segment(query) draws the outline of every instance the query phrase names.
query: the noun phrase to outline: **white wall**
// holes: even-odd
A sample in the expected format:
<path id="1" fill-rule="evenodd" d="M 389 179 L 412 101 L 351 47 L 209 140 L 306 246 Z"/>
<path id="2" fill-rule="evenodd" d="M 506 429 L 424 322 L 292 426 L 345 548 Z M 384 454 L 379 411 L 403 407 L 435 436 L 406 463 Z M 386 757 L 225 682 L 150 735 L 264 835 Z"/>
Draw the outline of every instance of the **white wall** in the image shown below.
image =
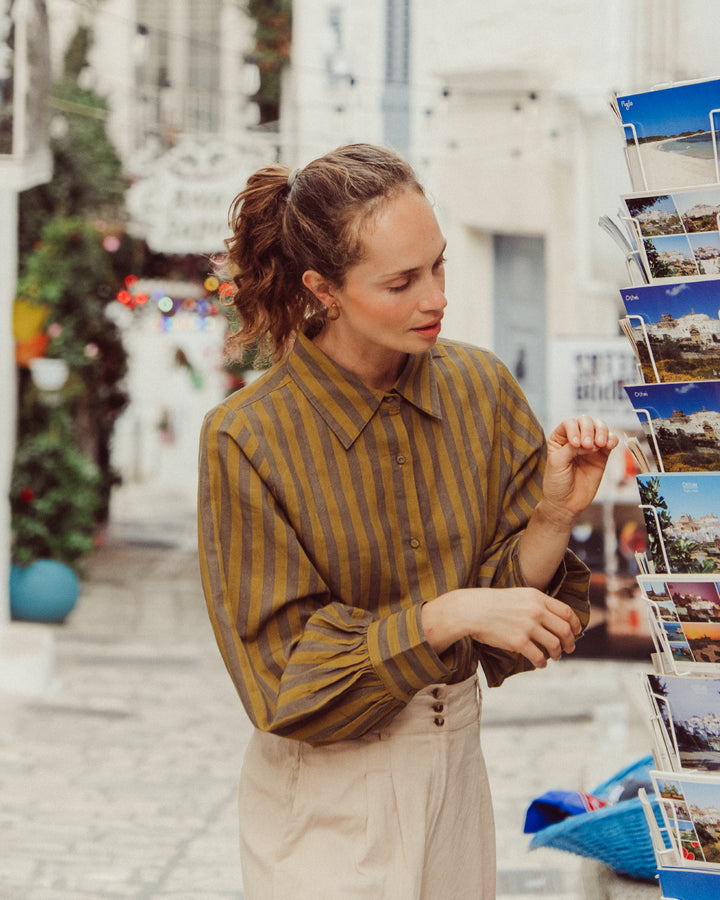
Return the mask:
<path id="1" fill-rule="evenodd" d="M 337 146 L 360 140 L 375 143 L 382 141 L 381 101 L 383 82 L 384 48 L 384 0 L 366 0 L 362 4 L 350 0 L 293 0 L 292 74 L 287 80 L 288 88 L 283 111 L 284 160 L 291 165 L 301 165 Z M 330 26 L 330 12 L 333 8 L 339 11 L 341 26 L 340 46 Z M 353 78 L 332 77 L 329 73 L 328 66 L 333 66 L 336 75 L 342 71 Z"/>

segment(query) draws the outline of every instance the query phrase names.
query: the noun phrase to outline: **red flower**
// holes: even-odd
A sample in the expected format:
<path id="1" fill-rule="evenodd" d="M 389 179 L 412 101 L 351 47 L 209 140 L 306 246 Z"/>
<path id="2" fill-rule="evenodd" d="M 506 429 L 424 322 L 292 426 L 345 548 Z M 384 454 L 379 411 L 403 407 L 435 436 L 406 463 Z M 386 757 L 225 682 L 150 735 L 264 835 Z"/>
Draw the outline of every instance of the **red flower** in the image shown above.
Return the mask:
<path id="1" fill-rule="evenodd" d="M 20 490 L 19 496 L 20 500 L 27 504 L 32 503 L 35 499 L 35 494 L 33 490 L 29 487 L 25 487 Z"/>

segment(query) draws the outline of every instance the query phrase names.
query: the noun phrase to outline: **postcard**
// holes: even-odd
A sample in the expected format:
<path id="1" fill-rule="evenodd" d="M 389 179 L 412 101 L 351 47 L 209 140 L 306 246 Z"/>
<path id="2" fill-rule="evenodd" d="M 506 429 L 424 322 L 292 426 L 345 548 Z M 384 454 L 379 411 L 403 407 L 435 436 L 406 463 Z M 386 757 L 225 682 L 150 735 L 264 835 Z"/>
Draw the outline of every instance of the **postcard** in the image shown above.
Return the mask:
<path id="1" fill-rule="evenodd" d="M 720 471 L 720 380 L 646 384 L 623 387 L 634 408 L 655 458 L 656 468 L 665 472 Z"/>
<path id="2" fill-rule="evenodd" d="M 635 229 L 645 269 L 651 283 L 673 279 L 699 279 L 720 275 L 720 185 L 716 184 L 690 189 L 675 189 L 661 193 L 644 193 L 624 195 L 622 199 L 630 221 Z"/>
<path id="3" fill-rule="evenodd" d="M 625 331 L 635 348 L 645 382 L 662 382 L 708 380 L 720 378 L 720 278 L 669 283 L 661 283 L 644 285 L 620 290 L 630 329 Z"/>
<path id="4" fill-rule="evenodd" d="M 627 164 L 634 190 L 663 189 L 713 183 L 720 181 L 717 163 L 718 146 L 720 138 L 716 133 L 720 125 L 720 78 L 686 82 L 633 94 L 618 95 L 615 99 L 615 106 L 625 135 Z"/>
<path id="5" fill-rule="evenodd" d="M 645 473 L 636 476 L 648 538 L 648 549 L 655 573 L 686 574 L 696 573 L 709 574 L 720 571 L 720 472 Z"/>
<path id="6" fill-rule="evenodd" d="M 659 619 L 671 622 L 708 622 L 720 624 L 720 576 L 710 575 L 641 575 L 636 576 L 643 595 L 652 605 Z"/>
<path id="7" fill-rule="evenodd" d="M 684 769 L 713 772 L 720 771 L 720 678 L 701 676 L 644 674 L 643 676 L 655 715 L 662 728 L 665 745 L 669 752 L 669 759 Z"/>
<path id="8" fill-rule="evenodd" d="M 660 806 L 667 829 L 685 865 L 708 867 L 720 866 L 720 779 L 710 774 L 703 774 L 651 771 L 650 775 L 657 795 L 661 800 Z"/>

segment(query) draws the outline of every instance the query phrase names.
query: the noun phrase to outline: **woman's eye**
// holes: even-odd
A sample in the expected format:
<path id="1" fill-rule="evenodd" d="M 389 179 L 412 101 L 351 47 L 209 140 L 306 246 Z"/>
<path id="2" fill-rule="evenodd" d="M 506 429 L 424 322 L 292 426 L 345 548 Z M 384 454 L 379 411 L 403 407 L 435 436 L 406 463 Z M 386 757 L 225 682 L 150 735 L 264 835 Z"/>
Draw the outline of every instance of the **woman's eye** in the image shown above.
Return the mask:
<path id="1" fill-rule="evenodd" d="M 437 269 L 443 267 L 447 261 L 447 258 L 444 256 L 437 261 L 435 265 L 435 269 Z"/>
<path id="2" fill-rule="evenodd" d="M 410 279 L 401 285 L 389 287 L 389 291 L 394 293 L 401 292 L 405 290 L 410 286 L 411 282 Z"/>

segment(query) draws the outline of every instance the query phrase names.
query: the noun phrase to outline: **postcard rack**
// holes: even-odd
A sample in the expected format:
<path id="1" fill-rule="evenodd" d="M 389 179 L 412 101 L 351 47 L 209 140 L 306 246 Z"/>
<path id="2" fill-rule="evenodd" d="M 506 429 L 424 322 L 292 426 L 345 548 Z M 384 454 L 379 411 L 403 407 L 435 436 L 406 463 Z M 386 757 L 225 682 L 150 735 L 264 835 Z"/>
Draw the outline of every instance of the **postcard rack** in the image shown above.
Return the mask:
<path id="1" fill-rule="evenodd" d="M 656 383 L 661 383 L 661 379 L 652 347 L 652 345 L 645 320 L 642 316 L 635 314 L 627 314 L 621 321 L 621 327 L 624 333 L 629 337 L 634 348 L 637 346 L 637 341 L 633 337 L 632 321 L 638 322 L 638 327 L 642 333 L 644 346 L 645 346 L 654 375 Z M 628 323 L 629 329 L 623 326 L 624 322 Z M 636 349 L 636 355 L 639 355 Z"/>
<path id="2" fill-rule="evenodd" d="M 678 676 L 699 675 L 709 677 L 714 674 L 720 674 L 720 663 L 710 663 L 696 662 L 692 659 L 684 658 L 673 645 L 667 632 L 653 615 L 649 615 L 651 636 L 656 652 L 652 662 L 658 667 L 657 671 L 662 674 L 674 674 Z"/>
<path id="3" fill-rule="evenodd" d="M 657 542 L 662 554 L 664 566 L 664 573 L 673 574 L 669 559 L 661 525 L 658 508 L 652 505 L 639 502 L 638 506 L 641 510 L 649 512 L 653 519 L 655 527 L 654 530 Z M 657 565 L 653 559 L 652 565 L 653 571 Z"/>
<path id="4" fill-rule="evenodd" d="M 645 788 L 640 788 L 638 795 L 644 813 L 656 860 L 659 882 L 664 900 L 717 900 L 718 881 L 717 876 L 713 870 L 686 865 L 682 851 L 679 830 L 675 831 L 666 824 L 659 825 Z M 666 815 L 667 806 L 665 802 L 661 800 L 661 808 Z"/>
<path id="5" fill-rule="evenodd" d="M 636 414 L 641 422 L 645 421 L 646 427 L 645 432 L 653 447 L 655 454 L 655 459 L 659 472 L 665 472 L 662 454 L 658 443 L 658 439 L 654 428 L 650 412 L 647 408 L 640 407 L 635 410 Z"/>
<path id="6" fill-rule="evenodd" d="M 701 900 L 720 897 L 720 463 L 715 469 L 710 429 L 699 428 L 691 405 L 674 405 L 684 382 L 707 382 L 687 389 L 710 397 L 720 373 L 720 297 L 720 79 L 707 79 L 614 98 L 614 110 L 622 128 L 626 160 L 635 193 L 621 197 L 627 213 L 619 212 L 620 226 L 602 223 L 624 253 L 630 284 L 621 291 L 626 314 L 619 322 L 636 356 L 640 376 L 636 391 L 628 385 L 628 395 L 654 459 L 633 452 L 640 470 L 637 481 L 648 540 L 648 552 L 636 554 L 638 586 L 645 599 L 653 646 L 652 673 L 644 673 L 647 714 L 653 743 L 652 798 L 642 788 L 639 794 L 653 846 L 660 886 L 666 900 Z M 692 203 L 708 189 L 712 194 L 714 222 Z M 697 511 L 676 480 L 708 502 L 708 515 Z M 718 260 L 700 254 L 706 233 L 718 242 Z M 709 138 L 714 152 L 688 160 L 684 153 L 696 141 L 706 152 Z M 703 478 L 717 479 L 717 511 L 712 506 L 715 484 Z M 679 248 L 687 244 L 687 265 Z M 692 528 L 703 537 L 691 541 Z M 709 176 L 698 182 L 698 172 Z"/>

